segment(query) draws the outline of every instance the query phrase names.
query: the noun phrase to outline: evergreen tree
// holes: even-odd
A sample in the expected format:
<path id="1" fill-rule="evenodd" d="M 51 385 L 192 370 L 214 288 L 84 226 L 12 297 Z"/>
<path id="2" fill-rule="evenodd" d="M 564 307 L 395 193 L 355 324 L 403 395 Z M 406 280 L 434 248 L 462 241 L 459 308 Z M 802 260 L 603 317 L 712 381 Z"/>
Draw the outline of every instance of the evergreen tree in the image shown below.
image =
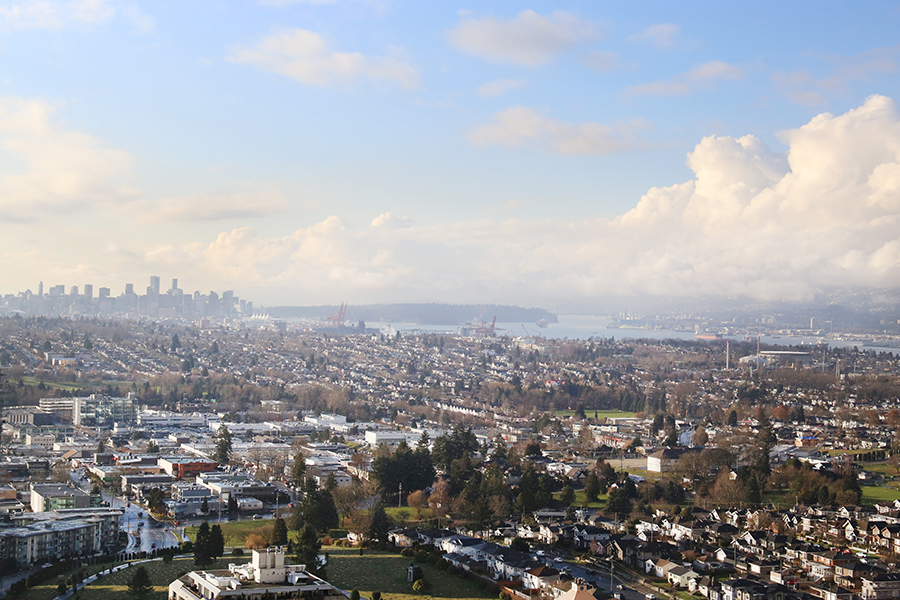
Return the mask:
<path id="1" fill-rule="evenodd" d="M 294 546 L 295 555 L 298 563 L 305 565 L 308 571 L 324 578 L 324 568 L 320 568 L 318 564 L 318 555 L 321 544 L 314 529 L 307 524 L 300 529 L 298 542 Z"/>
<path id="2" fill-rule="evenodd" d="M 560 500 L 565 506 L 571 506 L 575 499 L 575 494 L 574 490 L 571 485 L 567 485 L 563 488 Z"/>
<path id="3" fill-rule="evenodd" d="M 727 425 L 733 427 L 737 426 L 738 422 L 738 418 L 736 410 L 732 409 L 729 414 L 727 418 Z"/>
<path id="4" fill-rule="evenodd" d="M 585 478 L 585 494 L 587 503 L 596 501 L 600 491 L 600 482 L 595 472 L 592 469 Z"/>
<path id="5" fill-rule="evenodd" d="M 204 521 L 198 529 L 193 546 L 194 558 L 195 565 L 204 566 L 212 562 L 210 551 L 210 528 L 208 522 Z"/>
<path id="6" fill-rule="evenodd" d="M 610 515 L 616 515 L 626 517 L 632 512 L 632 503 L 622 488 L 612 488 L 609 493 L 605 512 Z"/>
<path id="7" fill-rule="evenodd" d="M 228 464 L 230 461 L 232 450 L 232 440 L 230 432 L 226 426 L 223 423 L 218 430 L 215 440 L 216 446 L 214 458 L 218 464 L 223 466 Z"/>
<path id="8" fill-rule="evenodd" d="M 238 504 L 236 500 L 233 496 L 229 496 L 227 504 L 227 511 L 229 515 L 235 515 L 239 513 L 239 508 Z"/>
<path id="9" fill-rule="evenodd" d="M 153 587 L 149 573 L 145 567 L 142 565 L 137 568 L 128 584 L 128 590 L 131 595 L 136 596 L 143 596 L 153 591 Z"/>
<path id="10" fill-rule="evenodd" d="M 491 456 L 492 460 L 508 460 L 508 450 L 505 441 L 502 436 L 498 434 L 494 441 L 493 452 Z"/>
<path id="11" fill-rule="evenodd" d="M 294 458 L 294 463 L 292 471 L 292 484 L 297 487 L 302 486 L 305 479 L 306 468 L 305 459 L 302 451 L 298 451 Z"/>
<path id="12" fill-rule="evenodd" d="M 208 544 L 208 551 L 211 559 L 215 559 L 224 555 L 225 542 L 222 530 L 219 524 L 214 524 L 210 530 Z"/>
<path id="13" fill-rule="evenodd" d="M 392 524 L 384 509 L 383 504 L 377 500 L 372 509 L 369 533 L 370 538 L 380 542 L 387 541 L 387 536 Z"/>
<path id="14" fill-rule="evenodd" d="M 204 497 L 202 502 L 201 505 L 201 512 L 205 514 L 207 514 L 209 511 L 208 501 L 206 497 Z"/>
<path id="15" fill-rule="evenodd" d="M 276 518 L 275 520 L 272 538 L 273 545 L 280 546 L 285 546 L 288 542 L 288 531 L 285 520 L 282 518 Z"/>
<path id="16" fill-rule="evenodd" d="M 181 346 L 181 343 L 176 333 L 172 338 L 170 346 L 171 351 L 174 352 L 178 350 Z"/>

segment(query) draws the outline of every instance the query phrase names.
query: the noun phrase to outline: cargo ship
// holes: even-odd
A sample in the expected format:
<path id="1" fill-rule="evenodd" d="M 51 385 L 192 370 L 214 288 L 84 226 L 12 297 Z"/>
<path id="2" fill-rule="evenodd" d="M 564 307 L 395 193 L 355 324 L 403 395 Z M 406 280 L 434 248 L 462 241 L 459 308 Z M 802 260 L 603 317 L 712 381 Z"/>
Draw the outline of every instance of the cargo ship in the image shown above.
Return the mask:
<path id="1" fill-rule="evenodd" d="M 723 339 L 720 334 L 712 333 L 697 333 L 694 338 L 701 340 L 721 340 Z"/>

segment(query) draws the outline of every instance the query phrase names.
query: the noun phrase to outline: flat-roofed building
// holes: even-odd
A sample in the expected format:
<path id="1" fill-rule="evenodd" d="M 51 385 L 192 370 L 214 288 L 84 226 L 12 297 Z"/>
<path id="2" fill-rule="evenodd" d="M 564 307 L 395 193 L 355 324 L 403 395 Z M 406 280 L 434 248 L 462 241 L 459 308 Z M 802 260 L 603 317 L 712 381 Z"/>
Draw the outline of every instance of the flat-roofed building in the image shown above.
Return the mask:
<path id="1" fill-rule="evenodd" d="M 36 513 L 62 509 L 79 509 L 102 506 L 102 498 L 98 495 L 91 495 L 78 488 L 66 484 L 52 483 L 42 483 L 38 484 L 32 483 L 30 486 L 32 511 Z"/>
<path id="2" fill-rule="evenodd" d="M 195 476 L 200 473 L 214 471 L 218 466 L 218 462 L 200 457 L 161 457 L 158 461 L 159 466 L 168 474 L 179 479 Z"/>
<path id="3" fill-rule="evenodd" d="M 342 592 L 329 583 L 309 573 L 305 565 L 284 565 L 284 551 L 279 548 L 270 548 L 263 550 L 253 550 L 250 563 L 239 565 L 230 564 L 228 569 L 190 572 L 170 584 L 167 597 L 171 600 L 216 600 L 220 598 L 248 599 L 275 598 L 347 598 Z"/>

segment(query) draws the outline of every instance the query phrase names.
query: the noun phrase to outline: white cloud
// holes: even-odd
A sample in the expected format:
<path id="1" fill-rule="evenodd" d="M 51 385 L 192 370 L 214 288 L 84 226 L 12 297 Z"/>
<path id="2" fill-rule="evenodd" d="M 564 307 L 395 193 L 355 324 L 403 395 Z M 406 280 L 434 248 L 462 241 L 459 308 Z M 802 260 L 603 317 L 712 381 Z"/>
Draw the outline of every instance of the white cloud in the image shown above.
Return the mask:
<path id="1" fill-rule="evenodd" d="M 142 34 L 154 29 L 154 20 L 150 16 L 142 12 L 135 3 L 118 0 L 0 0 L 0 30 L 29 30 L 34 29 L 57 30 L 106 24 L 120 15 L 134 25 Z"/>
<path id="2" fill-rule="evenodd" d="M 742 79 L 746 76 L 742 67 L 717 60 L 713 60 L 697 66 L 667 81 L 657 81 L 628 87 L 625 91 L 626 95 L 633 96 L 647 95 L 658 96 L 667 96 L 690 95 L 699 87 L 709 87 L 714 81 L 723 79 L 732 80 Z"/>
<path id="3" fill-rule="evenodd" d="M 546 64 L 564 52 L 587 40 L 594 39 L 598 34 L 592 23 L 582 21 L 574 15 L 564 12 L 555 12 L 547 18 L 531 10 L 525 10 L 512 19 L 503 20 L 488 16 L 480 19 L 466 18 L 446 35 L 451 44 L 464 54 L 484 58 L 490 61 L 532 67 Z"/>
<path id="4" fill-rule="evenodd" d="M 390 230 L 406 228 L 412 226 L 413 222 L 411 218 L 398 216 L 391 212 L 387 212 L 379 215 L 371 222 L 370 226 L 374 228 L 381 228 L 386 230 Z"/>
<path id="5" fill-rule="evenodd" d="M 131 157 L 121 150 L 105 148 L 94 136 L 64 129 L 56 123 L 54 107 L 43 101 L 12 98 L 0 98 L 0 147 L 7 156 L 6 168 L 0 167 L 0 205 L 7 218 L 29 219 L 44 216 L 48 210 L 68 212 L 96 205 L 110 205 L 121 200 L 134 197 L 135 191 L 125 183 L 133 162 Z"/>
<path id="6" fill-rule="evenodd" d="M 673 81 L 656 81 L 627 87 L 625 91 L 626 95 L 635 96 L 645 95 L 660 96 L 670 96 L 689 95 L 693 93 L 692 88 L 683 82 Z"/>
<path id="7" fill-rule="evenodd" d="M 652 25 L 640 32 L 628 36 L 627 40 L 636 43 L 648 43 L 659 49 L 668 48 L 674 45 L 675 39 L 680 33 L 680 25 L 669 23 Z"/>
<path id="8" fill-rule="evenodd" d="M 745 73 L 741 67 L 736 65 L 731 65 L 719 60 L 713 60 L 695 67 L 684 74 L 683 78 L 694 81 L 708 81 L 718 79 L 741 79 L 745 77 Z"/>
<path id="9" fill-rule="evenodd" d="M 287 208 L 286 198 L 280 193 L 272 191 L 248 191 L 250 192 L 213 193 L 195 194 L 162 199 L 150 202 L 145 202 L 133 207 L 133 211 L 141 215 L 144 220 L 169 223 L 184 221 L 211 221 L 231 219 L 245 219 L 266 217 L 284 212 Z"/>
<path id="10" fill-rule="evenodd" d="M 496 145 L 513 146 L 529 145 L 541 149 L 568 155 L 602 155 L 629 150 L 641 146 L 634 137 L 635 130 L 646 127 L 646 123 L 638 121 L 627 123 L 620 122 L 609 126 L 593 122 L 576 124 L 563 122 L 543 116 L 533 109 L 519 106 L 507 109 L 496 114 L 494 123 L 477 127 L 469 132 L 469 139 L 476 146 Z"/>
<path id="11" fill-rule="evenodd" d="M 386 57 L 366 57 L 357 52 L 338 52 L 330 49 L 327 42 L 317 33 L 301 29 L 290 29 L 275 32 L 265 37 L 253 46 L 234 46 L 228 59 L 233 63 L 251 65 L 261 70 L 280 74 L 310 85 L 330 86 L 338 84 L 348 84 L 360 79 L 368 79 L 395 83 L 410 91 L 416 89 L 420 83 L 417 70 L 409 64 L 399 51 L 394 49 Z"/>
<path id="12" fill-rule="evenodd" d="M 613 70 L 620 66 L 618 55 L 612 52 L 600 51 L 593 51 L 582 57 L 581 64 L 584 66 L 596 70 L 605 72 Z"/>
<path id="13" fill-rule="evenodd" d="M 372 226 L 354 230 L 335 217 L 282 238 L 265 239 L 247 228 L 225 232 L 208 245 L 182 249 L 186 256 L 199 256 L 198 266 L 234 284 L 247 281 L 268 289 L 293 287 L 296 281 L 316 281 L 323 298 L 336 295 L 368 301 L 421 297 L 458 301 L 494 298 L 589 297 L 618 294 L 699 295 L 745 296 L 764 299 L 804 299 L 820 286 L 853 284 L 883 287 L 900 287 L 900 114 L 892 100 L 874 95 L 859 108 L 838 116 L 823 113 L 804 126 L 784 133 L 788 153 L 774 152 L 755 136 L 704 138 L 687 157 L 694 176 L 689 181 L 649 190 L 632 209 L 617 219 L 473 221 L 389 229 L 390 236 L 376 226 L 395 219 L 388 213 L 377 218 Z M 541 129 L 542 118 L 532 128 Z"/>
<path id="14" fill-rule="evenodd" d="M 516 79 L 500 79 L 482 84 L 478 89 L 478 94 L 482 96 L 493 97 L 503 96 L 508 91 L 522 88 L 526 84 L 526 80 Z"/>

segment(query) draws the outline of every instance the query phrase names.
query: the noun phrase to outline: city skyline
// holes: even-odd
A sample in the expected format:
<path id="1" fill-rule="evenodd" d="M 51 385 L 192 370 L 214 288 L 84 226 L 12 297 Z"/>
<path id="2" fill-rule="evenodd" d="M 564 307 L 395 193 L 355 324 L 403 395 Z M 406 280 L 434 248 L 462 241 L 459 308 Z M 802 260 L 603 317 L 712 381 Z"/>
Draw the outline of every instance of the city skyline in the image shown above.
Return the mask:
<path id="1" fill-rule="evenodd" d="M 36 279 L 81 286 L 95 280 L 115 290 L 158 273 L 176 273 L 198 289 L 227 289 L 264 305 L 364 304 L 382 302 L 490 302 L 545 306 L 606 296 L 697 296 L 806 301 L 825 285 L 900 288 L 900 122 L 896 33 L 900 9 L 886 4 L 759 3 L 722 12 L 716 4 L 599 6 L 586 2 L 441 6 L 385 1 L 140 2 L 101 0 L 49 3 L 32 0 L 0 1 L 0 52 L 4 57 L 0 98 L 0 190 L 4 294 L 36 287 Z"/>

